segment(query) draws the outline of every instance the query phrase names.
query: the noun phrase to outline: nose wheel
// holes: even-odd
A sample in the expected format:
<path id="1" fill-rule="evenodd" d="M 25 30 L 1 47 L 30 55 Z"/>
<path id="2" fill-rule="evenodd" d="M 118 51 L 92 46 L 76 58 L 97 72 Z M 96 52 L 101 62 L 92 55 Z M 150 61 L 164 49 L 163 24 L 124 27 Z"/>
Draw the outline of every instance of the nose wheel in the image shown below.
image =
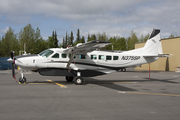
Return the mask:
<path id="1" fill-rule="evenodd" d="M 25 77 L 21 78 L 20 76 L 19 80 L 19 84 L 25 84 L 26 82 L 26 78 Z"/>
<path id="2" fill-rule="evenodd" d="M 19 79 L 19 84 L 25 84 L 26 83 L 26 79 L 23 74 L 24 72 L 24 70 L 23 70 L 20 72 L 21 76 Z"/>

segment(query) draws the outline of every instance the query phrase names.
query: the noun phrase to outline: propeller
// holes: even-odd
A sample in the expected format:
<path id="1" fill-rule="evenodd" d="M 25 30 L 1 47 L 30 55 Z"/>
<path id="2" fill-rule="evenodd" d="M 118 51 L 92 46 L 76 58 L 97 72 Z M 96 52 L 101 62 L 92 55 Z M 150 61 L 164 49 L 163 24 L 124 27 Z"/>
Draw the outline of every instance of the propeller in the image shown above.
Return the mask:
<path id="1" fill-rule="evenodd" d="M 15 75 L 15 64 L 14 51 L 11 51 L 11 59 L 13 60 L 12 65 L 12 76 L 15 80 L 17 82 Z"/>

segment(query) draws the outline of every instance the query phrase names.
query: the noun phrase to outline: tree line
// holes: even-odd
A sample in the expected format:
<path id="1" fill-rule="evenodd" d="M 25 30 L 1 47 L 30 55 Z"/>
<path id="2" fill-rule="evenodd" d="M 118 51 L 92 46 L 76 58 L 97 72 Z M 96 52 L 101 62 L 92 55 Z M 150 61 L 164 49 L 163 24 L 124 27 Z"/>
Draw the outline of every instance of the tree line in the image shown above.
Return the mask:
<path id="1" fill-rule="evenodd" d="M 15 55 L 19 55 L 19 51 L 23 51 L 25 45 L 25 52 L 33 54 L 37 54 L 46 49 L 51 48 L 56 48 L 60 47 L 65 48 L 68 46 L 74 46 L 79 43 L 83 43 L 88 42 L 94 40 L 98 40 L 111 42 L 112 44 L 101 49 L 106 50 L 120 50 L 124 51 L 134 49 L 134 47 L 135 43 L 140 42 L 145 42 L 149 38 L 149 34 L 145 35 L 146 36 L 142 35 L 139 39 L 133 29 L 130 33 L 129 37 L 126 38 L 118 36 L 111 37 L 109 38 L 106 34 L 105 32 L 101 33 L 100 32 L 96 34 L 88 34 L 87 40 L 85 40 L 85 36 L 81 36 L 80 34 L 80 30 L 78 28 L 75 38 L 72 30 L 70 34 L 66 33 L 65 37 L 63 37 L 63 42 L 59 44 L 59 40 L 57 39 L 57 35 L 56 31 L 53 31 L 51 36 L 49 36 L 47 40 L 44 40 L 41 35 L 40 30 L 38 27 L 36 29 L 32 28 L 31 24 L 29 24 L 22 28 L 18 34 L 15 34 L 13 29 L 10 26 L 8 30 L 0 39 L 0 57 L 9 57 L 10 55 L 10 51 L 14 51 Z M 171 33 L 170 37 L 174 36 Z"/>
<path id="2" fill-rule="evenodd" d="M 37 27 L 36 29 L 32 28 L 31 24 L 28 24 L 28 25 L 21 29 L 19 33 L 17 34 L 15 34 L 13 29 L 10 26 L 5 35 L 0 38 L 0 57 L 9 57 L 10 55 L 10 51 L 14 51 L 15 53 L 15 55 L 19 55 L 19 52 L 24 50 L 24 46 L 25 46 L 25 50 L 27 53 L 36 54 L 37 54 L 46 49 L 51 48 L 55 48 L 59 47 L 58 42 L 57 35 L 56 31 L 53 31 L 52 36 L 49 36 L 47 40 L 44 40 L 41 36 L 40 29 Z"/>
<path id="3" fill-rule="evenodd" d="M 60 43 L 59 47 L 67 48 L 65 47 L 70 46 L 74 46 L 79 43 L 85 43 L 86 41 L 88 42 L 94 40 L 98 40 L 110 42 L 112 43 L 111 45 L 107 46 L 104 48 L 101 49 L 106 50 L 121 50 L 123 51 L 130 50 L 134 49 L 135 43 L 142 42 L 146 42 L 148 39 L 150 34 L 144 35 L 146 36 L 142 35 L 141 36 L 139 39 L 136 34 L 133 30 L 130 32 L 130 36 L 126 38 L 124 37 L 117 36 L 111 37 L 109 38 L 106 34 L 105 32 L 101 33 L 99 32 L 96 34 L 88 34 L 87 40 L 85 40 L 85 36 L 81 36 L 80 34 L 80 30 L 78 28 L 77 31 L 75 42 L 74 39 L 73 33 L 72 30 L 70 34 L 67 33 L 67 31 L 65 37 L 63 37 L 63 41 L 64 42 Z"/>

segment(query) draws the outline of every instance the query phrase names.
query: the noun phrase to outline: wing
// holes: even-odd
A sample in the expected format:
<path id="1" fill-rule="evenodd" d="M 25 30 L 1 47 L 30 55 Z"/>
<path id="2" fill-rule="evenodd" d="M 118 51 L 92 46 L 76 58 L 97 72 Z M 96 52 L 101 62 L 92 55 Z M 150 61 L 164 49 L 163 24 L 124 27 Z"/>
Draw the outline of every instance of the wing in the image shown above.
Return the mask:
<path id="1" fill-rule="evenodd" d="M 111 42 L 101 41 L 97 40 L 93 40 L 95 41 L 91 41 L 86 43 L 80 43 L 75 46 L 76 47 L 71 47 L 64 50 L 63 52 L 67 52 L 77 54 L 86 54 L 87 53 L 95 50 L 106 46 L 107 45 L 111 44 Z"/>
<path id="2" fill-rule="evenodd" d="M 157 55 L 143 55 L 143 57 L 170 57 L 171 54 L 159 54 Z"/>
<path id="3" fill-rule="evenodd" d="M 94 40 L 95 41 L 91 41 L 86 43 L 80 43 L 75 46 L 76 47 L 71 47 L 64 50 L 63 52 L 70 53 L 72 54 L 70 59 L 69 60 L 68 64 L 67 64 L 66 68 L 70 68 L 69 67 L 72 61 L 75 54 L 85 54 L 87 53 L 95 50 L 106 46 L 107 45 L 111 44 L 111 42 L 102 41 Z"/>

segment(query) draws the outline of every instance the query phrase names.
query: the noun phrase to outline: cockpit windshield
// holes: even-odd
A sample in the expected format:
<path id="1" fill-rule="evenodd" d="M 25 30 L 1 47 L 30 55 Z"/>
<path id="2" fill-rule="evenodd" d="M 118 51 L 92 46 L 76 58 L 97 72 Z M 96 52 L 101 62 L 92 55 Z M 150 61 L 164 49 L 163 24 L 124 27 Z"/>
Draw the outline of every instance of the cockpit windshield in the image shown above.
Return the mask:
<path id="1" fill-rule="evenodd" d="M 41 56 L 44 57 L 48 58 L 46 57 L 49 57 L 52 53 L 53 55 L 54 51 L 47 49 L 49 50 L 45 50 L 38 54 Z"/>

